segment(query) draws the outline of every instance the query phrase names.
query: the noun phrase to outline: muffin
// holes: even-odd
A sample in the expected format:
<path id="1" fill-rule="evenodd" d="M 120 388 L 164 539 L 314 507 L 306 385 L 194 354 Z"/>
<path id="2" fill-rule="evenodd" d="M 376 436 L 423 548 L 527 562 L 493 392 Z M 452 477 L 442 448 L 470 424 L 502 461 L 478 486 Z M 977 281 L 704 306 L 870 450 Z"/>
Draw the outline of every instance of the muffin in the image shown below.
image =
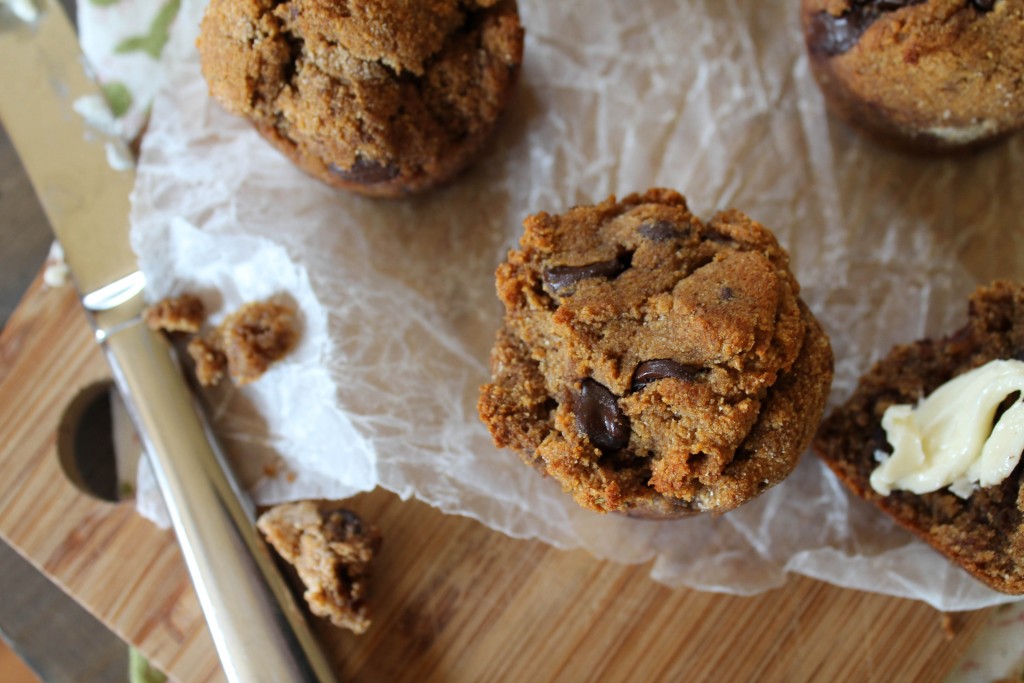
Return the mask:
<path id="1" fill-rule="evenodd" d="M 768 230 L 738 211 L 725 211 L 705 223 L 691 213 L 682 195 L 662 188 L 617 200 L 613 197 L 595 206 L 578 206 L 559 216 L 542 213 L 526 218 L 520 245 L 497 270 L 497 290 L 506 312 L 491 358 L 493 381 L 482 388 L 478 409 L 497 446 L 510 448 L 540 472 L 553 478 L 584 508 L 650 518 L 667 518 L 733 509 L 787 477 L 806 448 L 820 419 L 832 378 L 832 354 L 827 337 L 802 300 L 784 252 Z"/>
<path id="2" fill-rule="evenodd" d="M 882 143 L 920 152 L 941 152 L 976 148 L 1008 135 L 1024 126 L 1024 0 L 802 0 L 802 19 L 812 70 L 833 113 Z"/>
<path id="3" fill-rule="evenodd" d="M 523 34 L 514 0 L 349 0 L 291 0 L 283 3 L 264 0 L 212 0 L 203 19 L 198 44 L 203 74 L 213 95 L 229 112 L 247 118 L 263 136 L 309 174 L 332 185 L 368 196 L 391 197 L 422 191 L 448 181 L 479 155 L 512 95 L 522 59 Z"/>
<path id="4" fill-rule="evenodd" d="M 887 471 L 893 452 L 892 420 L 900 406 L 915 406 L 943 391 L 962 392 L 948 383 L 994 366 L 1017 364 L 1020 371 L 1024 365 L 1024 285 L 998 282 L 978 289 L 970 298 L 968 323 L 958 331 L 939 339 L 929 339 L 896 347 L 864 375 L 850 399 L 823 422 L 814 444 L 816 452 L 852 491 L 872 503 L 983 582 L 1002 592 L 1024 594 L 1024 478 L 1019 462 L 1021 446 L 1018 440 L 1001 480 L 975 483 L 951 476 L 947 487 L 920 472 L 894 485 Z M 989 399 L 988 411 L 981 410 L 973 428 L 986 438 L 1011 410 L 1020 415 L 1021 381 L 1015 390 L 1012 386 Z M 966 409 L 952 406 L 940 420 L 947 423 Z M 960 423 L 954 427 L 957 433 L 971 431 Z M 929 452 L 948 444 L 933 442 Z M 974 396 L 967 394 L 969 401 L 982 408 Z M 983 383 L 994 389 L 994 384 L 985 378 Z"/>

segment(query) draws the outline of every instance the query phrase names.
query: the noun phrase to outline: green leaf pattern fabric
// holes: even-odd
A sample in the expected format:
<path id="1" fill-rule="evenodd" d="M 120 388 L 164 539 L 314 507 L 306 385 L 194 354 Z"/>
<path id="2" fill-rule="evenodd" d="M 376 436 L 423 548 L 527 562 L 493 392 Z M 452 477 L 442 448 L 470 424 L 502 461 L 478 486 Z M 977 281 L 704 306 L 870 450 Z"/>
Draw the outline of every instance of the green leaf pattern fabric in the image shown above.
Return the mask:
<path id="1" fill-rule="evenodd" d="M 181 0 L 88 0 L 78 3 L 79 35 L 83 50 L 103 91 L 116 133 L 126 140 L 133 140 L 145 125 L 151 103 L 162 84 L 164 71 L 160 59 L 174 27 Z"/>
<path id="2" fill-rule="evenodd" d="M 101 86 L 112 114 L 116 118 L 122 118 L 129 110 L 132 103 L 132 97 L 131 92 L 125 84 L 119 81 L 109 81 Z"/>
<path id="3" fill-rule="evenodd" d="M 132 36 L 119 43 L 114 49 L 115 53 L 122 54 L 135 51 L 143 51 L 155 59 L 159 59 L 164 46 L 169 38 L 169 28 L 177 14 L 180 4 L 180 0 L 168 0 L 155 17 L 145 34 Z"/>

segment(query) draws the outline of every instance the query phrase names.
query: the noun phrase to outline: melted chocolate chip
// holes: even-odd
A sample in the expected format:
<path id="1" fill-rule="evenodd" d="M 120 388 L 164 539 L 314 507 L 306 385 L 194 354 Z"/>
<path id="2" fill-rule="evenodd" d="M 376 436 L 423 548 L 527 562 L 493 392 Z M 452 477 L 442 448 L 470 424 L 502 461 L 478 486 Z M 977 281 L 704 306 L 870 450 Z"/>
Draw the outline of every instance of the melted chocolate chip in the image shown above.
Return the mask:
<path id="1" fill-rule="evenodd" d="M 732 462 L 742 462 L 750 460 L 754 456 L 754 452 L 749 447 L 741 446 L 735 451 Z"/>
<path id="2" fill-rule="evenodd" d="M 614 259 L 581 266 L 558 266 L 544 269 L 543 274 L 544 283 L 556 294 L 585 279 L 601 277 L 611 279 L 615 278 L 630 266 L 632 253 L 626 253 Z"/>
<path id="3" fill-rule="evenodd" d="M 631 386 L 632 392 L 644 388 L 648 383 L 667 378 L 673 378 L 685 381 L 691 381 L 707 371 L 701 366 L 684 365 L 670 359 L 656 359 L 642 362 L 636 368 L 633 375 Z"/>
<path id="4" fill-rule="evenodd" d="M 921 3 L 928 0 L 854 0 L 848 10 L 837 17 L 823 10 L 811 18 L 809 30 L 809 43 L 813 51 L 830 57 L 845 53 L 855 45 L 870 26 L 885 13 Z"/>
<path id="5" fill-rule="evenodd" d="M 985 12 L 991 11 L 995 7 L 996 0 L 971 0 L 971 3 L 978 11 Z"/>
<path id="6" fill-rule="evenodd" d="M 1006 506 L 1001 506 L 998 510 L 993 513 L 989 513 L 992 526 L 1006 534 L 1014 533 L 1018 529 L 1020 521 L 1020 514 L 1016 507 L 1011 508 Z"/>
<path id="7" fill-rule="evenodd" d="M 344 169 L 332 164 L 327 167 L 332 174 L 344 180 L 365 185 L 373 185 L 391 180 L 398 176 L 400 171 L 397 167 L 389 164 L 384 164 L 361 157 L 357 157 L 355 162 L 350 169 Z"/>
<path id="8" fill-rule="evenodd" d="M 601 384 L 591 378 L 583 379 L 581 393 L 575 405 L 577 429 L 606 455 L 624 449 L 628 444 L 631 432 L 629 419 L 621 410 L 613 393 Z"/>
<path id="9" fill-rule="evenodd" d="M 654 242 L 663 242 L 679 238 L 685 236 L 685 231 L 677 225 L 669 221 L 661 220 L 643 222 L 638 229 L 640 235 Z"/>
<path id="10" fill-rule="evenodd" d="M 365 531 L 362 519 L 352 511 L 345 509 L 327 510 L 320 513 L 325 529 L 325 533 L 329 538 L 338 539 L 343 539 L 358 535 L 364 535 Z"/>

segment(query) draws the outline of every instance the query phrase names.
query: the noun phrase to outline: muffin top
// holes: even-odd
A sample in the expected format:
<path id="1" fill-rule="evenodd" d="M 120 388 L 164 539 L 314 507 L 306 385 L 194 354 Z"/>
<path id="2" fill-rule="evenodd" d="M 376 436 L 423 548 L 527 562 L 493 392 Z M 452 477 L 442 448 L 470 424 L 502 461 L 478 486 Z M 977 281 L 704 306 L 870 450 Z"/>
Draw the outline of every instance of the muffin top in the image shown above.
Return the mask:
<path id="1" fill-rule="evenodd" d="M 497 271 L 497 287 L 507 313 L 492 360 L 495 383 L 484 388 L 480 411 L 500 446 L 509 445 L 568 488 L 585 507 L 662 515 L 730 509 L 789 474 L 813 429 L 814 409 L 803 415 L 789 406 L 795 452 L 761 452 L 752 435 L 787 375 L 804 371 L 801 355 L 810 355 L 821 372 L 808 396 L 823 397 L 829 387 L 831 356 L 823 334 L 798 297 L 799 287 L 788 267 L 788 258 L 769 231 L 735 210 L 721 213 L 705 224 L 690 212 L 682 196 L 666 189 L 573 209 L 557 217 L 544 213 L 527 218 L 520 246 Z"/>
<path id="2" fill-rule="evenodd" d="M 312 53 L 323 53 L 339 47 L 357 59 L 369 62 L 379 62 L 399 74 L 406 72 L 419 76 L 423 75 L 430 60 L 443 49 L 449 38 L 463 27 L 471 13 L 497 4 L 498 0 L 419 0 L 412 2 L 397 0 L 364 0 L 351 2 L 288 3 L 292 6 L 283 15 L 289 18 L 284 27 L 293 34 L 302 35 Z"/>
<path id="3" fill-rule="evenodd" d="M 231 113 L 248 118 L 263 135 L 311 174 L 349 189 L 365 188 L 368 194 L 392 194 L 420 189 L 444 180 L 464 165 L 505 108 L 521 62 L 523 34 L 513 0 L 292 0 L 280 3 L 267 0 L 212 0 L 204 17 L 198 42 L 202 69 L 212 95 Z"/>

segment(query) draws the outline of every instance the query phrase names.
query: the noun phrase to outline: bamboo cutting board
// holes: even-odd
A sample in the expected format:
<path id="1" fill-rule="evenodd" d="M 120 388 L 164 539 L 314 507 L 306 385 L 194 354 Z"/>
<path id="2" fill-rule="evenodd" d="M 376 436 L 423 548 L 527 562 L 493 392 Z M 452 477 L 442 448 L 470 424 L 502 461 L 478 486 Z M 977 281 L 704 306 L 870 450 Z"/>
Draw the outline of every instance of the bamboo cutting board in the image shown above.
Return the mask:
<path id="1" fill-rule="evenodd" d="M 447 516 L 423 504 L 378 491 L 355 498 L 351 507 L 378 524 L 386 541 L 373 569 L 374 625 L 362 638 L 318 624 L 342 681 L 745 681 L 935 681 L 952 667 L 985 620 L 985 612 L 956 615 L 952 638 L 944 633 L 941 614 L 924 604 L 841 589 L 808 579 L 793 579 L 783 588 L 751 599 L 669 589 L 649 580 L 647 566 L 628 567 L 595 560 L 583 552 L 562 552 L 536 542 L 514 541 L 465 518 Z M 84 388 L 109 375 L 71 288 L 45 290 L 38 277 L 0 337 L 0 535 L 128 642 L 133 643 L 176 680 L 188 683 L 224 680 L 172 533 L 157 529 L 134 513 L 131 504 L 106 504 L 78 491 L 64 476 L 56 452 L 57 427 L 64 408 Z"/>

